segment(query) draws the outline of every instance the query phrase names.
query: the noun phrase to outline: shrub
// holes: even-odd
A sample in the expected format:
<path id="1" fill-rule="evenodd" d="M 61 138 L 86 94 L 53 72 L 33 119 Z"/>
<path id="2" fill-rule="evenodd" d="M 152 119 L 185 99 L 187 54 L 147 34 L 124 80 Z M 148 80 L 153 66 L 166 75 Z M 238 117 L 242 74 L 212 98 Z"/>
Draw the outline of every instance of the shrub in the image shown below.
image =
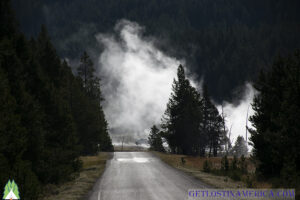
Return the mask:
<path id="1" fill-rule="evenodd" d="M 184 157 L 181 157 L 181 164 L 184 165 L 185 163 L 186 162 Z"/>
<path id="2" fill-rule="evenodd" d="M 231 170 L 237 170 L 238 168 L 237 164 L 238 164 L 237 156 L 235 154 L 232 162 L 231 165 Z"/>
<path id="3" fill-rule="evenodd" d="M 227 156 L 226 155 L 222 158 L 221 163 L 221 170 L 224 171 L 228 171 L 229 169 L 229 164 Z"/>
<path id="4" fill-rule="evenodd" d="M 253 188 L 254 186 L 253 179 L 248 175 L 247 174 L 246 180 L 246 184 L 247 188 Z"/>
<path id="5" fill-rule="evenodd" d="M 247 164 L 246 159 L 244 155 L 242 155 L 240 159 L 239 165 L 240 167 L 241 172 L 245 174 L 247 174 L 248 170 L 247 172 Z"/>
<path id="6" fill-rule="evenodd" d="M 209 160 L 205 160 L 204 164 L 203 165 L 203 171 L 206 172 L 210 172 L 212 168 L 212 164 Z"/>
<path id="7" fill-rule="evenodd" d="M 235 170 L 233 171 L 231 171 L 230 175 L 229 175 L 231 179 L 232 179 L 236 181 L 240 181 L 241 179 L 241 173 L 239 171 Z"/>

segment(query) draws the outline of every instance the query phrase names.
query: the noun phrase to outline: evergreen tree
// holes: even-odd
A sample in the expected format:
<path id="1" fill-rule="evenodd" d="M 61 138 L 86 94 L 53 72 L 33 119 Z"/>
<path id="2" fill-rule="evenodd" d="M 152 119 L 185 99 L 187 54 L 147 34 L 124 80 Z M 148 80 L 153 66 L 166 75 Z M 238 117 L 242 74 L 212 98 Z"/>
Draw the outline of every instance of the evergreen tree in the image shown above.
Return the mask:
<path id="1" fill-rule="evenodd" d="M 177 74 L 177 80 L 174 80 L 173 91 L 169 100 L 165 114 L 163 117 L 163 122 L 162 126 L 164 130 L 163 132 L 163 136 L 167 141 L 173 153 L 179 153 L 204 156 L 208 146 L 209 149 L 209 155 L 217 156 L 217 153 L 221 148 L 226 138 L 226 128 L 224 132 L 224 122 L 215 105 L 211 101 L 206 86 L 204 86 L 202 98 L 195 88 L 192 87 L 188 79 L 186 79 L 183 67 L 180 64 Z"/>
<path id="2" fill-rule="evenodd" d="M 53 84 L 54 87 L 60 87 L 61 79 L 61 62 L 59 57 L 57 54 L 55 49 L 52 44 L 46 28 L 43 24 L 41 30 L 38 36 L 37 41 L 37 46 L 36 52 L 37 58 L 42 69 L 45 74 L 44 78 L 46 78 L 49 83 Z M 52 85 L 49 86 L 52 87 Z"/>
<path id="3" fill-rule="evenodd" d="M 254 86 L 259 93 L 255 97 L 252 106 L 255 113 L 250 119 L 255 129 L 250 129 L 251 136 L 250 140 L 254 148 L 253 151 L 254 155 L 260 162 L 257 171 L 259 172 L 268 178 L 281 177 L 282 183 L 291 186 L 295 186 L 299 184 L 300 158 L 300 151 L 299 147 L 300 137 L 299 133 L 300 129 L 299 121 L 300 117 L 300 54 L 298 49 L 294 55 L 286 58 L 278 58 L 268 73 L 261 72 L 258 80 Z"/>
<path id="4" fill-rule="evenodd" d="M 237 170 L 238 168 L 238 159 L 236 155 L 235 154 L 231 163 L 231 167 L 230 165 L 231 170 Z"/>
<path id="5" fill-rule="evenodd" d="M 84 87 L 86 87 L 90 84 L 88 83 L 94 79 L 94 73 L 95 69 L 94 69 L 92 60 L 91 60 L 86 51 L 84 51 L 84 52 L 80 59 L 80 64 L 77 70 L 78 75 L 82 78 Z"/>
<path id="6" fill-rule="evenodd" d="M 240 169 L 242 173 L 246 174 L 248 171 L 247 172 L 248 168 L 248 167 L 246 159 L 244 155 L 242 155 L 239 162 Z"/>
<path id="7" fill-rule="evenodd" d="M 234 147 L 232 149 L 232 154 L 235 156 L 239 157 L 243 156 L 247 156 L 248 154 L 248 149 L 247 144 L 245 140 L 242 136 L 238 136 L 235 143 Z"/>
<path id="8" fill-rule="evenodd" d="M 78 101 L 73 103 L 73 115 L 76 121 L 77 127 L 79 133 L 79 137 L 82 145 L 82 154 L 86 155 L 89 154 L 96 154 L 99 150 L 106 151 L 112 151 L 113 148 L 110 137 L 108 133 L 108 124 L 105 117 L 101 103 L 103 100 L 101 93 L 100 84 L 100 80 L 94 74 L 95 69 L 93 63 L 85 51 L 81 58 L 81 63 L 78 70 L 79 79 L 75 81 L 77 81 L 77 85 L 79 85 L 80 89 L 77 89 L 77 93 L 75 99 Z"/>
<path id="9" fill-rule="evenodd" d="M 6 18 L 7 27 L 1 30 L 0 45 L 0 77 L 1 87 L 0 92 L 2 99 L 1 98 L 0 119 L 0 139 L 2 147 L 0 150 L 0 163 L 1 167 L 0 178 L 0 185 L 4 186 L 8 179 L 14 178 L 18 183 L 23 185 L 19 188 L 23 193 L 25 198 L 36 199 L 39 189 L 39 181 L 34 173 L 34 169 L 31 162 L 35 156 L 39 154 L 37 151 L 41 147 L 39 143 L 36 149 L 30 149 L 35 141 L 31 141 L 32 137 L 35 133 L 34 130 L 38 130 L 40 126 L 32 127 L 38 117 L 35 102 L 30 94 L 26 90 L 26 79 L 28 79 L 25 65 L 24 65 L 29 57 L 30 53 L 26 42 L 24 36 L 13 27 L 15 22 L 9 6 L 9 1 L 1 1 L 1 22 Z M 28 158 L 28 152 L 31 151 L 33 155 Z M 32 124 L 30 120 L 34 120 Z M 35 139 L 38 141 L 39 137 Z"/>
<path id="10" fill-rule="evenodd" d="M 10 93 L 9 83 L 1 67 L 2 62 L 0 65 L 0 134 L 0 178 L 0 185 L 4 186 L 8 180 L 13 178 L 21 185 L 20 190 L 23 194 L 23 198 L 37 199 L 38 195 L 39 187 L 38 179 L 32 170 L 31 163 L 28 161 L 24 161 L 24 152 L 30 148 L 27 143 L 29 138 L 27 137 L 28 133 L 26 129 L 22 127 L 21 118 L 17 111 L 17 106 L 16 101 Z"/>
<path id="11" fill-rule="evenodd" d="M 224 136 L 223 125 L 223 120 L 214 104 L 211 102 L 207 89 L 207 88 L 204 84 L 203 91 L 203 114 L 202 127 L 201 125 L 202 130 L 206 136 L 209 149 L 209 155 L 210 157 L 212 153 L 214 155 L 212 156 L 217 156 L 218 149 L 220 149 L 221 145 L 221 140 L 222 140 Z"/>
<path id="12" fill-rule="evenodd" d="M 58 183 L 67 179 L 71 173 L 77 169 L 79 164 L 78 158 L 79 154 L 79 150 L 77 140 L 78 140 L 72 113 L 67 100 L 63 95 L 66 90 L 65 86 L 62 82 L 66 76 L 63 72 L 63 66 L 53 47 L 46 31 L 45 27 L 42 27 L 36 46 L 36 55 L 38 63 L 41 67 L 42 79 L 41 78 L 42 84 L 38 89 L 39 94 L 38 98 L 41 103 L 46 114 L 44 125 L 46 130 L 45 137 L 45 145 L 44 154 L 42 159 L 46 167 L 42 169 L 40 177 L 42 182 L 47 183 Z"/>
<path id="13" fill-rule="evenodd" d="M 1 1 L 0 14 L 2 24 L 7 24 L 6 28 L 1 25 L 0 32 L 0 131 L 0 185 L 2 188 L 9 179 L 14 179 L 19 185 L 22 198 L 36 200 L 39 196 L 40 188 L 47 184 L 57 184 L 68 180 L 72 173 L 80 169 L 79 155 L 83 152 L 80 147 L 85 145 L 84 141 L 77 140 L 85 135 L 84 126 L 91 124 L 88 130 L 93 133 L 90 141 L 94 140 L 92 147 L 94 153 L 100 150 L 113 150 L 104 113 L 100 104 L 101 94 L 99 80 L 95 77 L 88 82 L 87 87 L 83 87 L 82 80 L 73 76 L 70 68 L 66 62 L 62 62 L 53 47 L 45 27 L 42 28 L 37 40 L 32 39 L 28 42 L 22 33 L 15 28 L 15 21 L 9 6 L 9 1 Z M 87 119 L 86 124 L 82 124 L 77 117 L 77 113 Z"/>
<path id="14" fill-rule="evenodd" d="M 148 138 L 148 142 L 150 146 L 150 150 L 162 152 L 165 152 L 165 150 L 163 146 L 163 144 L 162 137 L 161 137 L 159 129 L 154 125 L 151 128 L 150 133 Z"/>
<path id="15" fill-rule="evenodd" d="M 221 160 L 221 170 L 222 170 L 226 172 L 229 170 L 229 162 L 226 154 Z"/>
<path id="16" fill-rule="evenodd" d="M 174 81 L 172 88 L 173 91 L 169 100 L 165 114 L 163 118 L 163 122 L 162 126 L 164 130 L 164 135 L 173 153 L 180 153 L 194 155 L 198 153 L 200 148 L 199 149 L 200 133 L 200 124 L 202 116 L 200 95 L 195 88 L 191 86 L 189 80 L 185 76 L 184 68 L 180 65 L 177 72 L 177 80 Z"/>

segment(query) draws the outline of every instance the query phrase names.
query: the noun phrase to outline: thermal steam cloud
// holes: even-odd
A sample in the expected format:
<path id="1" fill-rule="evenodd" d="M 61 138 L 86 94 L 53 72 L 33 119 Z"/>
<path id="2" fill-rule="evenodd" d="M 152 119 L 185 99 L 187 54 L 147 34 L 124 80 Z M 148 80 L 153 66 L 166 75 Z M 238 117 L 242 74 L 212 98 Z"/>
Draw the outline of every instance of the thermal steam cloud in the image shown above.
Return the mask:
<path id="1" fill-rule="evenodd" d="M 130 135 L 136 138 L 147 138 L 147 130 L 154 124 L 159 124 L 166 107 L 171 91 L 173 80 L 176 76 L 177 68 L 180 64 L 184 64 L 184 61 L 168 56 L 156 48 L 153 44 L 153 39 L 146 38 L 142 35 L 144 28 L 135 23 L 125 20 L 121 20 L 116 25 L 113 34 L 98 34 L 97 39 L 104 48 L 100 56 L 99 61 L 100 68 L 99 75 L 102 79 L 102 90 L 105 98 L 104 109 L 109 124 L 111 135 L 125 134 Z"/>
<path id="2" fill-rule="evenodd" d="M 242 98 L 236 103 L 235 104 L 227 102 L 223 103 L 223 113 L 224 111 L 226 125 L 229 131 L 230 131 L 231 128 L 231 141 L 234 142 L 234 141 L 239 135 L 244 137 L 245 139 L 246 131 L 246 121 L 248 121 L 247 123 L 247 127 L 250 128 L 254 128 L 249 120 L 250 116 L 254 115 L 254 111 L 252 108 L 251 104 L 255 95 L 257 94 L 257 92 L 252 86 L 250 83 L 246 83 L 244 87 L 244 94 Z M 222 111 L 222 106 L 218 105 L 217 107 L 220 114 Z M 248 131 L 248 143 L 249 141 L 250 134 Z M 252 149 L 250 145 L 248 149 Z M 247 116 L 247 111 L 248 113 L 248 119 Z"/>
<path id="3" fill-rule="evenodd" d="M 111 136 L 114 140 L 115 136 L 125 135 L 128 137 L 126 142 L 133 142 L 139 138 L 147 138 L 150 127 L 154 124 L 160 124 L 162 116 L 171 93 L 173 80 L 176 76 L 177 68 L 180 64 L 185 64 L 184 60 L 180 60 L 169 56 L 165 54 L 154 46 L 154 39 L 145 37 L 143 35 L 144 28 L 140 26 L 136 23 L 125 20 L 121 20 L 116 25 L 113 33 L 107 34 L 98 34 L 96 37 L 99 43 L 103 46 L 103 50 L 99 58 L 98 67 L 98 74 L 101 79 L 101 86 L 105 101 L 103 105 L 105 114 L 109 124 Z M 223 110 L 226 116 L 226 125 L 229 130 L 231 126 L 231 140 L 234 141 L 239 134 L 245 137 L 246 119 L 247 110 L 249 106 L 249 117 L 254 113 L 250 105 L 256 92 L 250 84 L 246 84 L 243 97 L 236 105 L 229 102 L 223 102 Z M 201 84 L 195 81 L 192 76 L 188 76 L 192 85 L 201 92 Z M 219 112 L 221 113 L 221 105 L 217 105 Z M 251 127 L 251 123 L 248 123 L 248 127 Z M 116 143 L 121 141 L 114 141 Z"/>

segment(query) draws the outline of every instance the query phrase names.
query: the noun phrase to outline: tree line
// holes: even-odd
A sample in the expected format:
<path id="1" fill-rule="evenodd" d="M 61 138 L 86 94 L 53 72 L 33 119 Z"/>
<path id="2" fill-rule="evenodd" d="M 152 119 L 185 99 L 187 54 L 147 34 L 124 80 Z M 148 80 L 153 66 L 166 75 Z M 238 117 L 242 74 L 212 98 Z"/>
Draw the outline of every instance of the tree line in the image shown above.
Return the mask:
<path id="1" fill-rule="evenodd" d="M 166 110 L 162 118 L 162 123 L 160 124 L 161 130 L 155 125 L 151 128 L 148 139 L 151 151 L 152 150 L 164 152 L 165 150 L 163 143 L 166 142 L 172 153 L 180 154 L 204 156 L 217 156 L 221 154 L 241 156 L 248 156 L 248 150 L 246 142 L 242 136 L 238 137 L 233 148 L 230 139 L 229 132 L 225 124 L 226 119 L 223 113 L 220 113 L 212 101 L 205 83 L 202 89 L 203 94 L 201 95 L 199 91 L 191 85 L 190 81 L 186 77 L 184 67 L 180 65 L 177 71 L 177 77 L 174 81 L 172 87 L 172 92 L 168 102 Z"/>
<path id="2" fill-rule="evenodd" d="M 152 127 L 149 138 L 149 142 L 152 149 L 157 150 L 161 149 L 162 140 L 164 139 L 167 143 L 172 153 L 181 154 L 205 156 L 207 154 L 210 156 L 217 156 L 218 152 L 222 150 L 222 145 L 225 145 L 227 136 L 226 135 L 226 130 L 224 130 L 224 121 L 222 117 L 219 113 L 216 107 L 212 102 L 208 93 L 206 85 L 203 88 L 203 95 L 201 96 L 199 92 L 191 85 L 190 81 L 186 78 L 185 71 L 182 65 L 179 65 L 177 72 L 177 79 L 174 79 L 174 82 L 172 86 L 172 92 L 166 110 L 162 119 L 162 125 L 161 123 L 162 130 L 158 131 L 156 126 Z"/>
<path id="3" fill-rule="evenodd" d="M 286 57 L 278 57 L 273 64 L 270 70 L 261 72 L 254 86 L 258 93 L 254 99 L 252 106 L 255 114 L 249 118 L 255 129 L 250 129 L 251 136 L 250 140 L 253 146 L 253 156 L 259 160 L 257 170 L 258 175 L 264 178 L 273 180 L 275 186 L 293 187 L 298 189 L 300 185 L 300 118 L 300 51 L 296 49 L 295 53 Z"/>
<path id="4" fill-rule="evenodd" d="M 94 66 L 87 54 L 83 53 L 78 71 L 78 76 L 74 76 L 67 62 L 58 56 L 45 27 L 43 27 L 37 37 L 29 40 L 18 30 L 18 26 L 8 0 L 3 0 L 1 4 L 0 11 L 1 22 L 0 33 L 0 185 L 2 189 L 9 179 L 14 179 L 19 186 L 21 196 L 25 199 L 38 199 L 43 186 L 50 184 L 58 184 L 70 179 L 72 174 L 80 170 L 82 164 L 78 156 L 85 155 L 93 155 L 100 151 L 112 151 L 113 149 L 110 137 L 108 133 L 108 125 L 101 105 L 102 97 L 98 78 L 94 74 Z"/>
<path id="5" fill-rule="evenodd" d="M 255 114 L 249 118 L 255 128 L 247 128 L 251 134 L 250 143 L 253 146 L 252 159 L 256 164 L 256 173 L 258 180 L 270 180 L 274 187 L 290 187 L 299 188 L 300 182 L 300 133 L 300 125 L 299 121 L 300 117 L 300 50 L 296 50 L 294 54 L 286 57 L 278 57 L 268 71 L 262 71 L 254 85 L 258 93 L 251 104 Z M 215 106 L 211 103 L 206 87 L 203 88 L 203 96 L 190 84 L 189 80 L 185 77 L 184 69 L 180 64 L 177 74 L 177 80 L 174 80 L 172 91 L 161 125 L 162 131 L 155 126 L 152 127 L 148 138 L 151 149 L 157 151 L 166 151 L 162 142 L 166 141 L 172 153 L 192 155 L 209 156 L 216 156 L 225 149 L 225 155 L 232 154 L 239 157 L 245 156 L 248 152 L 246 143 L 243 137 L 239 136 L 236 141 L 234 147 L 229 143 L 223 115 L 219 113 Z"/>

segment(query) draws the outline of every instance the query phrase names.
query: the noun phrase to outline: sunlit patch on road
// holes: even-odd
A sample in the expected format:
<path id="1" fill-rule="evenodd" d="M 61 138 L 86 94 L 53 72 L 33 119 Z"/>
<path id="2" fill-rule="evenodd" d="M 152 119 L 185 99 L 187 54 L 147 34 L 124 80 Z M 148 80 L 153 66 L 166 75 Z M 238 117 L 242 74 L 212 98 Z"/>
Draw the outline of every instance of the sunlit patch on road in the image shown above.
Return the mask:
<path id="1" fill-rule="evenodd" d="M 117 158 L 117 161 L 122 162 L 129 162 L 144 163 L 149 162 L 149 159 L 148 158 L 140 157 L 135 157 L 131 158 Z"/>

